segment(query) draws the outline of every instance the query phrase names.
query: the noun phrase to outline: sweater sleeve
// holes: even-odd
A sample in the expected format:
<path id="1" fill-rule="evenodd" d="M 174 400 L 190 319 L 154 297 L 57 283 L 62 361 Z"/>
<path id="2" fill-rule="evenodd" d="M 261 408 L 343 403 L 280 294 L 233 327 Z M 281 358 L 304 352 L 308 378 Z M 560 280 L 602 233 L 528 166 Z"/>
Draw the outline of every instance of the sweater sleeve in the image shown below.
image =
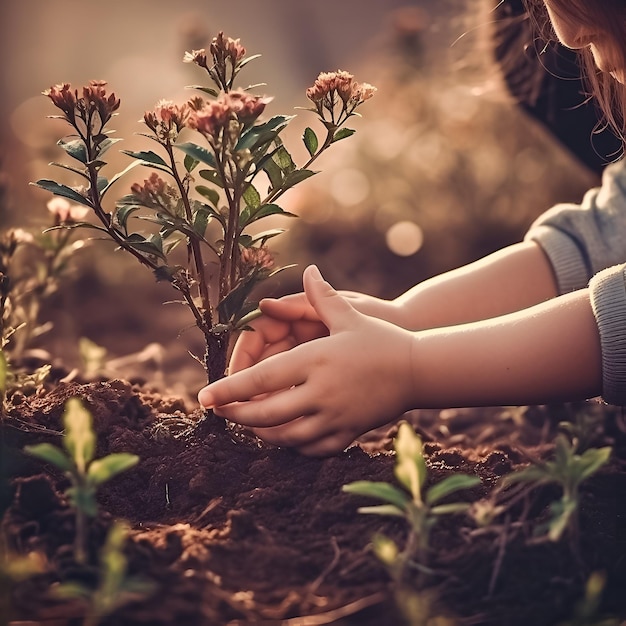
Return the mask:
<path id="1" fill-rule="evenodd" d="M 532 225 L 525 238 L 537 242 L 548 256 L 556 276 L 560 294 L 586 287 L 593 275 L 606 268 L 626 262 L 626 161 L 622 160 L 608 166 L 604 172 L 601 187 L 592 189 L 586 193 L 581 204 L 559 204 L 540 216 Z"/>
<path id="2" fill-rule="evenodd" d="M 604 270 L 594 276 L 589 284 L 592 309 L 598 325 L 601 346 L 602 362 L 602 396 L 607 403 L 617 405 L 626 405 L 626 265 L 618 265 Z"/>

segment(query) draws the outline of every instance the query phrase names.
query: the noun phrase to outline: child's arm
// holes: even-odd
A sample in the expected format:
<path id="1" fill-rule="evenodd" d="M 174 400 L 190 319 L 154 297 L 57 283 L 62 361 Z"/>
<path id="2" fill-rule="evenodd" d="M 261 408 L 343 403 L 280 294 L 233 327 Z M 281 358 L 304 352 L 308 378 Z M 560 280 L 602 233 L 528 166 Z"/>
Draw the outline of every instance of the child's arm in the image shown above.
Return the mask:
<path id="1" fill-rule="evenodd" d="M 480 320 L 519 310 L 549 299 L 558 294 L 551 265 L 539 245 L 532 241 L 513 245 L 468 265 L 424 281 L 393 301 L 389 301 L 351 292 L 341 292 L 358 312 L 393 323 L 409 330 L 416 330 L 446 326 Z M 315 338 L 327 335 L 328 331 L 304 294 L 299 293 L 276 300 L 267 299 L 260 303 L 264 316 L 252 324 L 256 331 L 243 333 L 237 343 L 231 362 L 230 372 L 234 373 L 270 356 Z"/>
<path id="2" fill-rule="evenodd" d="M 412 332 L 357 312 L 320 277 L 315 268 L 309 268 L 304 276 L 306 294 L 318 315 L 330 331 L 330 335 L 296 347 L 210 385 L 199 393 L 200 402 L 206 407 L 219 407 L 219 413 L 230 420 L 253 428 L 260 437 L 271 443 L 295 447 L 305 454 L 321 455 L 340 451 L 361 434 L 393 419 L 409 408 L 541 403 L 599 395 L 601 386 L 600 341 L 587 290 L 582 290 L 521 311 L 484 321 L 419 332 Z"/>

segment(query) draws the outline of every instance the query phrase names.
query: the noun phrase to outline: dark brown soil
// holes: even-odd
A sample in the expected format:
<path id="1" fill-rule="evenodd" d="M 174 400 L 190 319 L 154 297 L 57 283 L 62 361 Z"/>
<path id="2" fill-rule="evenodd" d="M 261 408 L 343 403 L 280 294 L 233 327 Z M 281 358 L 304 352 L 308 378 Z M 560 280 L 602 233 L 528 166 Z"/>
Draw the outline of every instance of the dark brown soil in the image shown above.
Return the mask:
<path id="1" fill-rule="evenodd" d="M 357 514 L 356 508 L 366 501 L 341 492 L 341 485 L 358 479 L 393 481 L 393 456 L 389 451 L 395 428 L 376 431 L 342 454 L 326 459 L 309 459 L 289 450 L 266 447 L 211 416 L 194 429 L 203 414 L 191 411 L 183 401 L 119 380 L 86 384 L 62 383 L 39 395 L 17 399 L 3 428 L 5 460 L 11 469 L 9 505 L 2 524 L 11 547 L 20 554 L 36 549 L 46 554 L 47 570 L 13 586 L 14 619 L 43 624 L 82 624 L 82 607 L 55 599 L 47 591 L 58 581 L 93 579 L 93 574 L 76 567 L 71 556 L 74 522 L 63 496 L 66 478 L 19 452 L 24 445 L 42 441 L 58 442 L 63 406 L 68 397 L 81 396 L 93 413 L 98 437 L 98 456 L 114 452 L 134 452 L 142 458 L 138 466 L 105 485 L 99 496 L 101 513 L 90 529 L 91 562 L 96 564 L 98 551 L 112 518 L 125 518 L 133 526 L 127 549 L 131 572 L 153 581 L 153 593 L 119 608 L 102 622 L 109 626 L 160 625 L 279 624 L 305 626 L 319 624 L 401 625 L 403 621 L 394 606 L 387 574 L 368 547 L 373 534 L 381 531 L 402 544 L 407 530 L 402 520 Z M 410 412 L 407 416 L 424 438 L 431 481 L 435 482 L 452 472 L 462 471 L 479 475 L 483 485 L 458 496 L 472 501 L 489 495 L 499 478 L 533 459 L 549 458 L 558 421 L 595 414 L 598 424 L 592 444 L 615 446 L 611 463 L 583 486 L 579 537 L 573 541 L 539 542 L 531 536 L 533 527 L 546 516 L 548 504 L 560 493 L 551 486 L 531 493 L 485 531 L 478 528 L 468 516 L 449 517 L 434 528 L 430 586 L 436 591 L 440 609 L 461 623 L 504 626 L 553 625 L 569 618 L 591 572 L 602 571 L 608 577 L 600 611 L 626 616 L 626 438 L 621 411 L 591 402 L 579 405 Z"/>

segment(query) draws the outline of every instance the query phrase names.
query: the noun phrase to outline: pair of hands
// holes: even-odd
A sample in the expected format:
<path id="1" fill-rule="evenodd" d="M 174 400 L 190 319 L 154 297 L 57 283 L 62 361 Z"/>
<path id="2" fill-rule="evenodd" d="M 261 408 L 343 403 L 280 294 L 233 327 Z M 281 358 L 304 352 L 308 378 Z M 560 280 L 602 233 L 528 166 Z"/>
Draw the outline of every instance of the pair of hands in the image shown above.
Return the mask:
<path id="1" fill-rule="evenodd" d="M 304 294 L 264 301 L 262 308 L 264 316 L 253 324 L 255 330 L 241 335 L 234 349 L 229 376 L 202 389 L 198 396 L 201 404 L 229 420 L 251 428 L 256 435 L 271 444 L 292 447 L 307 455 L 326 455 L 342 451 L 360 435 L 397 417 L 412 406 L 413 392 L 412 351 L 415 338 L 412 333 L 379 317 L 393 318 L 397 313 L 393 303 L 354 294 L 342 296 L 324 281 L 316 266 L 309 266 L 303 274 Z M 361 309 L 373 313 L 376 317 L 357 311 L 352 302 Z"/>

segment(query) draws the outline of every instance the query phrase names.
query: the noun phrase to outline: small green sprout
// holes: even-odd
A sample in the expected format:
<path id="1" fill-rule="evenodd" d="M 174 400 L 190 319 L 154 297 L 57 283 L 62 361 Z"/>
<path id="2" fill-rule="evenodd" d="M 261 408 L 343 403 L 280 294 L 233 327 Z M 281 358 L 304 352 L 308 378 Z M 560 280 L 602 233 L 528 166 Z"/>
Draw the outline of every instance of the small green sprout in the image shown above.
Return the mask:
<path id="1" fill-rule="evenodd" d="M 564 622 L 560 622 L 558 626 L 619 626 L 624 623 L 617 617 L 602 617 L 599 612 L 602 595 L 606 581 L 606 577 L 604 573 L 600 572 L 593 572 L 586 583 L 584 596 L 575 606 L 572 618 Z"/>
<path id="2" fill-rule="evenodd" d="M 63 441 L 63 449 L 48 443 L 44 443 L 25 447 L 25 452 L 44 461 L 48 462 L 65 472 L 71 483 L 66 493 L 76 513 L 76 534 L 74 548 L 74 555 L 77 562 L 83 564 L 87 561 L 86 543 L 87 539 L 86 517 L 95 517 L 97 513 L 96 491 L 99 486 L 105 483 L 118 474 L 133 467 L 139 460 L 138 456 L 126 453 L 115 453 L 95 460 L 96 437 L 92 425 L 92 417 L 79 398 L 70 398 L 66 404 L 63 418 L 65 429 Z"/>
<path id="3" fill-rule="evenodd" d="M 410 533 L 404 550 L 400 551 L 393 541 L 383 535 L 376 535 L 373 540 L 373 549 L 377 556 L 387 567 L 394 581 L 401 584 L 410 567 L 425 573 L 433 573 L 427 566 L 428 560 L 430 531 L 442 515 L 465 513 L 471 506 L 466 502 L 439 503 L 446 497 L 462 489 L 468 489 L 480 484 L 480 477 L 463 474 L 454 474 L 427 489 L 423 489 L 427 479 L 427 469 L 421 439 L 407 422 L 401 422 L 394 444 L 396 458 L 394 473 L 402 489 L 385 482 L 357 481 L 343 486 L 343 492 L 377 498 L 385 504 L 358 508 L 359 513 L 396 516 L 405 518 L 410 525 Z"/>
<path id="4" fill-rule="evenodd" d="M 572 537 L 576 536 L 577 531 L 580 496 L 579 492 L 581 483 L 594 474 L 607 463 L 612 451 L 611 447 L 591 448 L 581 454 L 577 454 L 574 447 L 569 441 L 566 436 L 561 434 L 556 437 L 555 460 L 546 462 L 534 464 L 526 468 L 504 477 L 504 485 L 522 482 L 542 485 L 556 483 L 561 487 L 563 492 L 562 497 L 551 505 L 551 516 L 547 524 L 547 537 L 553 541 L 559 541 L 566 529 L 570 529 Z M 539 527 L 539 532 L 543 532 L 544 528 Z"/>
<path id="5" fill-rule="evenodd" d="M 128 566 L 127 559 L 123 551 L 128 533 L 128 527 L 124 522 L 116 521 L 110 528 L 104 545 L 100 553 L 98 586 L 94 589 L 78 582 L 60 583 L 54 590 L 56 597 L 79 599 L 87 605 L 87 609 L 84 626 L 95 626 L 100 623 L 102 619 L 132 599 L 145 595 L 152 590 L 152 584 L 137 577 L 128 576 L 127 572 Z"/>

